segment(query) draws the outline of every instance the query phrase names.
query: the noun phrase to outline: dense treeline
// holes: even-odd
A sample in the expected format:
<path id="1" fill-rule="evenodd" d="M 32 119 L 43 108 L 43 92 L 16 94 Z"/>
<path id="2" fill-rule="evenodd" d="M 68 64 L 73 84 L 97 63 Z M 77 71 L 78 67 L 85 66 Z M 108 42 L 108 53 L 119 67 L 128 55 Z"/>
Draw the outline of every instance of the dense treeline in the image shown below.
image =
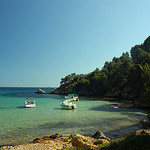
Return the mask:
<path id="1" fill-rule="evenodd" d="M 128 98 L 140 98 L 146 96 L 147 98 L 150 94 L 148 96 L 148 94 L 150 90 L 150 66 L 149 68 L 150 62 L 150 37 L 148 37 L 144 42 L 143 44 L 132 47 L 130 51 L 130 55 L 128 52 L 122 54 L 122 56 L 118 58 L 114 57 L 111 62 L 106 62 L 101 70 L 97 68 L 92 72 L 88 74 L 77 74 L 73 73 L 61 79 L 60 86 L 61 87 L 57 88 L 55 92 L 61 94 L 76 93 L 80 95 L 92 96 L 107 97 Z"/>

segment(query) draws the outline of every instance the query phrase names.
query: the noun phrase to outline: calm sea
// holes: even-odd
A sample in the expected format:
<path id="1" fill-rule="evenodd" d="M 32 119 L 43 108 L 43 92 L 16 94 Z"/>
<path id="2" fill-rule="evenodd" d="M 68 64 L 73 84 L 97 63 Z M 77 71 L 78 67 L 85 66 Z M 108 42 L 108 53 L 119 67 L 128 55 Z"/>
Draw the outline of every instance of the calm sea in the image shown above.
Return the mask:
<path id="1" fill-rule="evenodd" d="M 112 104 L 116 103 L 118 102 L 105 101 L 105 100 L 80 97 L 80 101 L 76 103 L 78 108 L 74 110 L 65 110 L 61 109 L 60 104 L 64 99 L 64 96 L 47 94 L 39 95 L 33 93 L 39 89 L 37 88 L 8 88 L 0 88 L 0 145 L 20 144 L 23 143 L 28 142 L 38 137 L 49 136 L 54 133 L 58 132 L 62 134 L 77 134 L 77 133 L 89 136 L 92 136 L 96 131 L 100 130 L 107 136 L 111 138 L 119 137 L 140 128 L 140 119 L 146 118 L 146 113 L 144 110 L 136 109 L 116 109 Z M 24 101 L 26 97 L 35 97 L 37 108 L 24 108 Z M 41 88 L 47 92 L 52 90 L 54 88 Z"/>

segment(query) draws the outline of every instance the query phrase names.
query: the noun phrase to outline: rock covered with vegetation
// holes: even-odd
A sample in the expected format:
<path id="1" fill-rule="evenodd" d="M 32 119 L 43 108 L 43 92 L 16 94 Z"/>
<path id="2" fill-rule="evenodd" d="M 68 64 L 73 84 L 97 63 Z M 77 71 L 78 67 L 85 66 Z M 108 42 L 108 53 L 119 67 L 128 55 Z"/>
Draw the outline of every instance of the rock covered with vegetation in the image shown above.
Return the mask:
<path id="1" fill-rule="evenodd" d="M 122 56 L 118 58 L 114 57 L 111 62 L 106 62 L 101 70 L 97 68 L 92 72 L 88 74 L 77 74 L 73 73 L 61 79 L 60 86 L 61 87 L 57 88 L 50 92 L 51 93 L 62 94 L 75 93 L 79 95 L 86 96 L 108 97 L 122 98 L 126 98 L 130 99 L 135 98 L 139 99 L 144 97 L 145 94 L 146 98 L 150 92 L 150 66 L 149 68 L 150 62 L 150 35 L 144 42 L 143 44 L 132 47 L 130 51 L 130 55 L 128 52 L 122 54 Z"/>
<path id="2" fill-rule="evenodd" d="M 99 145 L 98 149 L 101 150 L 149 150 L 150 148 L 150 142 L 149 144 L 150 138 L 150 130 L 146 129 L 147 130 L 143 129 L 139 129 L 141 130 L 137 130 L 136 132 L 121 138 L 113 140 L 109 143 L 106 143 Z"/>

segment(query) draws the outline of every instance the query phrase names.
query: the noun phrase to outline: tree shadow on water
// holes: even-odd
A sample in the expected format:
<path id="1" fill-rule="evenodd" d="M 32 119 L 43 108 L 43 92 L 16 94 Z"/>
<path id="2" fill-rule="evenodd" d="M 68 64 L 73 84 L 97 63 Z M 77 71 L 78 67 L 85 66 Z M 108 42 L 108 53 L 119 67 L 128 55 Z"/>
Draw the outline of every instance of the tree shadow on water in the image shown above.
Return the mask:
<path id="1" fill-rule="evenodd" d="M 4 110 L 9 109 L 14 109 L 18 108 L 21 109 L 26 107 L 22 106 L 20 106 L 14 107 L 16 106 L 12 107 L 0 107 L 0 109 L 6 109 Z"/>
<path id="2" fill-rule="evenodd" d="M 138 119 L 144 118 L 146 117 L 146 113 L 148 113 L 144 110 L 136 108 L 120 108 L 114 105 L 100 105 L 98 106 L 89 108 L 89 110 L 100 111 L 98 112 L 102 111 L 114 113 L 121 113 L 119 114 L 124 115 L 126 116 L 140 118 Z"/>
<path id="3" fill-rule="evenodd" d="M 89 108 L 90 110 L 101 111 L 115 112 L 117 112 L 121 111 L 117 106 L 109 105 L 100 105 L 93 107 Z"/>
<path id="4" fill-rule="evenodd" d="M 136 108 L 119 108 L 119 106 L 111 104 L 109 105 L 100 105 L 93 107 L 89 108 L 90 110 L 101 111 L 116 112 L 139 112 L 143 110 Z"/>

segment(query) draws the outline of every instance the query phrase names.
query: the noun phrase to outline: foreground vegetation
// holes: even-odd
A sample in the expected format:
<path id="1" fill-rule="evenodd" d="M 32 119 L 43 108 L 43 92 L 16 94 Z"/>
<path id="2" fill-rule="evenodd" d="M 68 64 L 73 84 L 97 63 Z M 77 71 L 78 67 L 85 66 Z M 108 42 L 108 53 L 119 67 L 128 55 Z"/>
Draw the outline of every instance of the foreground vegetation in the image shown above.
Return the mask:
<path id="1" fill-rule="evenodd" d="M 61 79 L 60 86 L 60 87 L 54 90 L 53 93 L 65 94 L 72 93 L 76 93 L 80 95 L 88 96 L 107 97 L 123 98 L 134 99 L 139 99 L 143 102 L 143 98 L 147 98 L 146 100 L 149 104 L 150 90 L 150 37 L 148 37 L 144 42 L 143 44 L 139 45 L 137 45 L 131 48 L 130 54 L 127 52 L 122 54 L 122 56 L 118 58 L 114 57 L 111 62 L 106 62 L 101 70 L 97 68 L 92 72 L 88 74 L 77 74 L 73 73 Z"/>
<path id="2" fill-rule="evenodd" d="M 133 134 L 128 136 L 127 136 L 123 138 L 114 140 L 109 143 L 103 144 L 105 145 L 100 145 L 98 149 L 104 148 L 102 149 L 104 150 L 149 150 L 150 148 L 150 142 L 149 144 L 150 139 L 150 135 L 143 134 L 141 135 L 137 135 Z"/>
<path id="3" fill-rule="evenodd" d="M 109 143 L 105 143 L 100 145 L 96 150 L 150 150 L 150 142 L 149 144 L 150 139 L 150 135 L 144 134 L 138 135 L 133 134 L 126 136 L 126 137 L 114 140 L 113 140 Z M 66 150 L 85 150 L 87 149 L 75 147 L 71 147 L 73 148 L 65 149 Z"/>

